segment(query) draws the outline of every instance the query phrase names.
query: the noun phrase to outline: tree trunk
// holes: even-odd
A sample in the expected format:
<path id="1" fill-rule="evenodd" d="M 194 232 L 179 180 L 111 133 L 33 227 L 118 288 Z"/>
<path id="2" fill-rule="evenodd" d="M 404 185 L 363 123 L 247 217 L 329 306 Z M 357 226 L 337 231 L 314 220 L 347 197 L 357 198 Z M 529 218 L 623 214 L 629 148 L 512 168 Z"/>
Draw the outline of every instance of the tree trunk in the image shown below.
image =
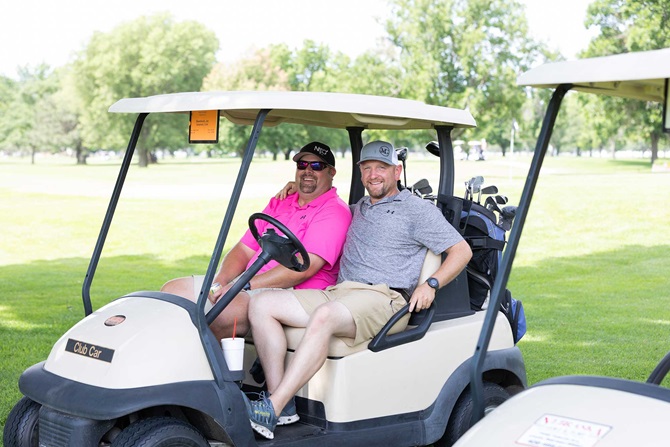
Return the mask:
<path id="1" fill-rule="evenodd" d="M 148 167 L 148 152 L 146 148 L 139 148 L 138 155 L 139 167 Z"/>
<path id="2" fill-rule="evenodd" d="M 288 150 L 284 151 L 284 157 L 286 158 L 284 158 L 287 162 L 290 159 L 291 149 L 286 149 Z"/>
<path id="3" fill-rule="evenodd" d="M 84 150 L 84 149 L 81 144 L 82 143 L 78 143 L 76 147 L 76 164 L 79 165 L 86 165 L 87 163 L 88 152 Z"/>
<path id="4" fill-rule="evenodd" d="M 652 132 L 650 136 L 651 136 L 651 161 L 652 167 L 658 156 L 658 143 L 660 139 L 660 135 L 656 132 Z"/>
<path id="5" fill-rule="evenodd" d="M 35 163 L 35 158 L 37 151 L 37 149 L 35 148 L 31 148 L 31 164 L 34 165 Z"/>

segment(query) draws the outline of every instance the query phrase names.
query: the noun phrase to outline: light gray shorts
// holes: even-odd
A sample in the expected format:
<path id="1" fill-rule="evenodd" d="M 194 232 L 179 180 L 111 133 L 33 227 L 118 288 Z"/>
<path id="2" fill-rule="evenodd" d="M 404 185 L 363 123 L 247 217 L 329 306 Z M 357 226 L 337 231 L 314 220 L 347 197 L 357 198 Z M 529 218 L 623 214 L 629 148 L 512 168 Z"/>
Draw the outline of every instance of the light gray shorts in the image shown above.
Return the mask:
<path id="1" fill-rule="evenodd" d="M 323 290 L 309 289 L 294 289 L 293 293 L 307 313 L 311 315 L 318 306 L 331 301 L 341 302 L 352 314 L 356 327 L 356 335 L 352 342 L 347 339 L 343 339 L 347 345 L 352 346 L 371 340 L 375 336 L 394 314 L 408 303 L 401 294 L 391 289 L 385 284 L 370 285 L 351 281 L 346 281 Z M 405 329 L 410 317 L 409 313 L 395 324 L 391 333 L 399 332 Z"/>

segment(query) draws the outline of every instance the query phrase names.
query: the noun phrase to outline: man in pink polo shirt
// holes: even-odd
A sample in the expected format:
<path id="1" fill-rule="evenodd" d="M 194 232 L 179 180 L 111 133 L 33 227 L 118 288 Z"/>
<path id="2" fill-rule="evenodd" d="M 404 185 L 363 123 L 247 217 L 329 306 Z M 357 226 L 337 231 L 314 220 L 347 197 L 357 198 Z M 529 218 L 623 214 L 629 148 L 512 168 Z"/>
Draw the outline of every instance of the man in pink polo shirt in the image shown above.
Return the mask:
<path id="1" fill-rule="evenodd" d="M 319 142 L 311 142 L 303 147 L 293 158 L 297 165 L 295 180 L 299 192 L 282 199 L 273 198 L 262 212 L 277 219 L 290 229 L 304 245 L 310 257 L 310 267 L 304 272 L 295 272 L 272 261 L 262 268 L 224 310 L 210 326 L 217 338 L 231 337 L 234 323 L 237 318 L 236 335 L 243 336 L 249 331 L 249 325 L 247 313 L 250 296 L 262 289 L 273 288 L 292 288 L 323 289 L 336 283 L 339 271 L 339 262 L 347 231 L 352 218 L 348 205 L 338 197 L 336 188 L 332 186 L 333 178 L 336 173 L 334 155 L 328 146 Z M 212 305 L 230 288 L 238 276 L 248 268 L 262 251 L 248 229 L 243 237 L 225 256 L 218 272 L 214 278 L 209 299 Z M 202 286 L 204 276 L 190 276 L 171 280 L 162 287 L 162 291 L 182 296 L 195 301 Z M 255 221 L 260 235 L 271 225 L 263 221 Z M 206 312 L 212 306 L 207 305 Z"/>

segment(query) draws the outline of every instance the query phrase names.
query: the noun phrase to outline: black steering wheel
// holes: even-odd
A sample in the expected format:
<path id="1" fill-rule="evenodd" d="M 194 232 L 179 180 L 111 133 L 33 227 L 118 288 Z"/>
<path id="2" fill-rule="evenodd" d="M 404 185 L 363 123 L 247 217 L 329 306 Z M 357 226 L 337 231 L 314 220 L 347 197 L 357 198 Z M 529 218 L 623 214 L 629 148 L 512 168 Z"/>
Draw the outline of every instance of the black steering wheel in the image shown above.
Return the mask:
<path id="1" fill-rule="evenodd" d="M 286 226 L 276 219 L 266 214 L 260 213 L 255 213 L 250 216 L 248 223 L 252 235 L 258 242 L 264 254 L 266 253 L 269 257 L 285 267 L 295 271 L 302 272 L 308 269 L 310 265 L 310 261 L 309 256 L 304 246 L 296 236 Z M 265 234 L 260 236 L 257 228 L 255 224 L 256 220 L 262 220 L 274 226 L 282 232 L 285 237 L 279 235 L 271 228 L 266 230 Z M 298 253 L 302 259 L 302 263 L 298 257 Z"/>

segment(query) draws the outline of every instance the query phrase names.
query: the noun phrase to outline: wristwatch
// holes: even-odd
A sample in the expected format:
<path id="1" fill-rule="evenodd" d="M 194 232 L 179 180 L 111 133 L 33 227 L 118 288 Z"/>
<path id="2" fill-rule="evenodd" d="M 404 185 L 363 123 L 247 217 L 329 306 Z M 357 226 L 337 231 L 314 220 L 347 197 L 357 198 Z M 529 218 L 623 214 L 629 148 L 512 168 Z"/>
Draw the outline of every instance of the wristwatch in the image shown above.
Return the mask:
<path id="1" fill-rule="evenodd" d="M 439 282 L 436 278 L 432 277 L 429 277 L 426 281 L 426 282 L 429 286 L 437 291 L 440 287 Z"/>

